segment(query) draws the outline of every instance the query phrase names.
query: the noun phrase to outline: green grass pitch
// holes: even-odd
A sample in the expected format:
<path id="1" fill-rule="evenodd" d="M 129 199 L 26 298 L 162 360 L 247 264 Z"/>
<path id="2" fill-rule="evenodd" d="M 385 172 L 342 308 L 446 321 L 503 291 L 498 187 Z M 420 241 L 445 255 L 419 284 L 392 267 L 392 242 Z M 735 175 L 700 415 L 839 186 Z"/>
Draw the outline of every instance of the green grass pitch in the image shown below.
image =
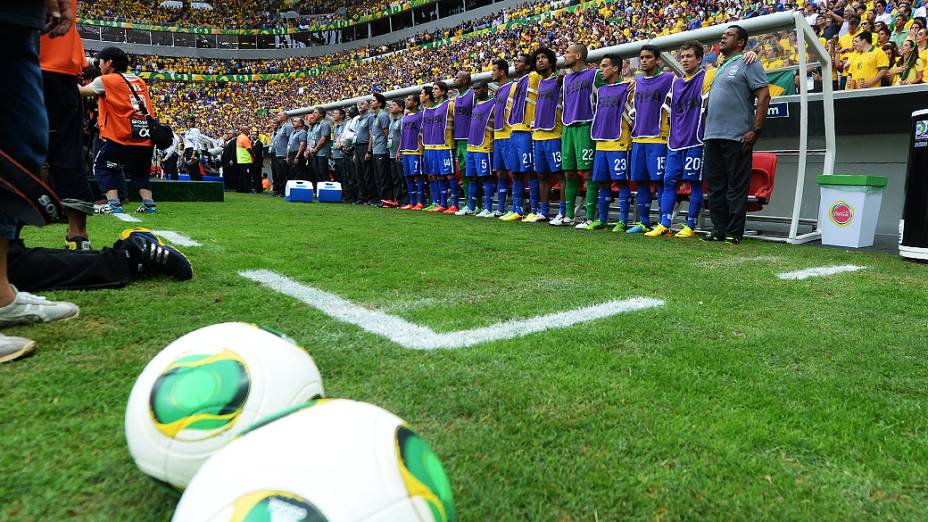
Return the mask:
<path id="1" fill-rule="evenodd" d="M 462 521 L 861 519 L 928 519 L 928 268 L 891 255 L 747 241 L 739 246 L 615 235 L 535 225 L 337 205 L 289 203 L 266 197 L 232 195 L 222 204 L 166 203 L 140 225 L 184 234 L 204 244 L 186 249 L 196 269 L 193 282 L 156 279 L 135 282 L 123 290 L 49 293 L 49 297 L 72 300 L 83 308 L 79 320 L 3 331 L 39 341 L 35 356 L 0 366 L 0 520 L 168 520 L 177 501 L 136 470 L 124 443 L 123 418 L 130 387 L 148 360 L 172 340 L 198 327 L 225 321 L 258 322 L 284 331 L 308 350 L 321 370 L 327 395 L 372 402 L 398 414 L 428 440 L 447 468 Z M 445 333 L 642 295 L 665 300 L 664 307 L 613 316 L 561 329 L 454 350 L 411 351 L 236 275 L 247 269 L 272 270 L 357 303 Z M 864 271 L 799 281 L 780 281 L 777 272 L 840 264 L 866 265 Z M 95 247 L 106 246 L 128 224 L 100 215 L 89 220 Z M 62 226 L 26 230 L 30 245 L 58 246 L 64 241 Z"/>

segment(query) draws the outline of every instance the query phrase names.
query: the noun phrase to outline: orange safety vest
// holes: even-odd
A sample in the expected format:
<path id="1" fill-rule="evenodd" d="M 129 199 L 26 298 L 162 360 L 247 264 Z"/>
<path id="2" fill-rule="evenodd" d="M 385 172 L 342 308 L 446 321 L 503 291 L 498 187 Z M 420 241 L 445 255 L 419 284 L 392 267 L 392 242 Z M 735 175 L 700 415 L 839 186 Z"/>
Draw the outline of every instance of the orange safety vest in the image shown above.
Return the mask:
<path id="1" fill-rule="evenodd" d="M 151 139 L 133 137 L 133 119 L 136 123 L 144 122 L 145 117 L 138 109 L 136 99 L 129 90 L 128 86 L 119 73 L 111 73 L 101 77 L 106 92 L 98 98 L 100 137 L 125 145 L 138 146 L 154 146 Z M 139 78 L 135 77 L 128 80 L 138 95 L 146 105 L 147 110 L 152 117 L 156 118 L 145 82 Z"/>
<path id="2" fill-rule="evenodd" d="M 40 40 L 40 67 L 44 71 L 75 76 L 81 75 L 87 64 L 82 43 L 74 23 L 68 33 L 60 37 L 53 39 L 44 34 Z M 77 13 L 77 0 L 72 0 L 72 12 Z"/>

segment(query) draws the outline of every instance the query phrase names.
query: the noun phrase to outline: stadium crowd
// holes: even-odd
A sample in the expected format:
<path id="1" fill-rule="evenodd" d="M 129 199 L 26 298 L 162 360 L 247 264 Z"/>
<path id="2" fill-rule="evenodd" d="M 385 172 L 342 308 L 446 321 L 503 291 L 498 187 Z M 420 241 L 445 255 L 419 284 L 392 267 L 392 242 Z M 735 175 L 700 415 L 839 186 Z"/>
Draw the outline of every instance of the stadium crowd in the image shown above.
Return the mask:
<path id="1" fill-rule="evenodd" d="M 407 2 L 376 0 L 360 3 L 343 0 L 237 0 L 233 2 L 203 1 L 196 3 L 209 5 L 209 8 L 193 7 L 191 0 L 185 0 L 179 5 L 158 0 L 94 0 L 79 3 L 78 16 L 86 19 L 103 20 L 152 25 L 205 27 L 223 29 L 261 29 L 283 27 L 302 27 L 336 22 L 346 19 L 357 19 L 367 14 L 402 5 Z M 285 13 L 294 13 L 298 16 L 281 16 Z"/>
<path id="2" fill-rule="evenodd" d="M 325 57 L 259 61 L 171 60 L 154 57 L 140 57 L 135 70 L 176 70 L 180 72 L 219 71 L 278 71 L 292 67 L 340 65 L 312 77 L 262 82 L 153 82 L 152 93 L 165 102 L 166 120 L 179 125 L 187 115 L 195 115 L 207 129 L 224 120 L 236 121 L 250 118 L 247 128 L 263 128 L 262 115 L 296 107 L 304 107 L 429 81 L 452 70 L 486 71 L 492 59 L 512 56 L 543 44 L 563 54 L 565 42 L 576 41 L 595 48 L 763 14 L 791 6 L 782 4 L 766 7 L 754 5 L 743 11 L 739 2 L 724 0 L 712 3 L 710 7 L 692 3 L 645 4 L 626 0 L 595 5 L 588 9 L 563 10 L 564 1 L 545 0 L 506 10 L 492 18 L 479 20 L 475 23 L 421 34 L 396 45 L 406 48 L 382 55 L 383 48 L 330 54 Z M 862 3 L 846 6 L 842 0 L 805 8 L 806 14 L 834 59 L 833 81 L 838 89 L 846 87 L 853 51 L 853 35 L 868 28 L 867 20 L 874 20 L 873 42 L 878 46 L 873 54 L 887 68 L 877 85 L 922 83 L 928 57 L 923 19 L 914 16 L 925 8 L 910 9 L 908 4 L 882 7 L 882 1 L 870 9 Z M 766 69 L 772 70 L 797 64 L 795 34 L 785 33 L 751 41 Z M 550 12 L 550 17 L 538 17 L 528 23 L 505 28 L 504 23 Z M 487 24 L 497 29 L 491 32 L 465 32 Z M 710 48 L 704 60 L 711 62 L 718 54 Z M 813 71 L 812 80 L 821 81 L 820 75 Z M 835 14 L 840 9 L 847 18 Z M 874 14 L 880 8 L 884 15 Z"/>

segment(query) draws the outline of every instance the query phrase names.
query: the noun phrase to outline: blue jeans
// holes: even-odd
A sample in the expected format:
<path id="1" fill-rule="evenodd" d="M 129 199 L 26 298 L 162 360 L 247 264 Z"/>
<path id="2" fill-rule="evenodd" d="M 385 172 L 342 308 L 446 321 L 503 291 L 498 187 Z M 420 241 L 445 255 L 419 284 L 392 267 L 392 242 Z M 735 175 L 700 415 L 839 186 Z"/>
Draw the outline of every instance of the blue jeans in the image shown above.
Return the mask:
<path id="1" fill-rule="evenodd" d="M 3 101 L 0 105 L 0 152 L 31 172 L 37 173 L 45 161 L 48 144 L 48 120 L 44 105 L 43 80 L 39 65 L 38 49 L 39 39 L 38 31 L 0 22 L 0 49 L 4 50 L 6 70 L 0 77 L 0 90 L 3 94 Z M 15 239 L 18 223 L 8 215 L 0 211 L 0 239 Z M 7 162 L 0 162 L 0 168 L 13 168 Z"/>

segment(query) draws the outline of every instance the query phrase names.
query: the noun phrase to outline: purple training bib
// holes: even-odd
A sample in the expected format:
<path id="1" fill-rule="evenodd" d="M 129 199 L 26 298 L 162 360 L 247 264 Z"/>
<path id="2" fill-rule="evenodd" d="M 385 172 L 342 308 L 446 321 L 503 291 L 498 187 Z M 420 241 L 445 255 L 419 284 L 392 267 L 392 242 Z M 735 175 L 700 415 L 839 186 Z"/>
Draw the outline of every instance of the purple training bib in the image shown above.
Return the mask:
<path id="1" fill-rule="evenodd" d="M 423 119 L 423 141 L 424 145 L 439 146 L 446 146 L 446 135 L 448 115 L 448 106 L 451 100 L 446 100 L 435 107 L 425 109 Z"/>
<path id="2" fill-rule="evenodd" d="M 423 118 L 423 113 L 422 111 L 411 114 L 404 115 L 402 122 L 401 145 L 401 150 L 405 152 L 419 152 Z"/>
<path id="3" fill-rule="evenodd" d="M 705 71 L 700 71 L 690 79 L 676 78 L 672 85 L 670 111 L 670 131 L 668 147 L 672 150 L 680 150 L 703 145 L 704 125 L 703 96 L 703 88 L 705 76 Z"/>
<path id="4" fill-rule="evenodd" d="M 567 74 L 564 78 L 563 89 L 563 105 L 562 122 L 566 126 L 576 123 L 590 122 L 594 117 L 593 97 L 593 87 L 597 68 Z"/>
<path id="5" fill-rule="evenodd" d="M 662 113 L 662 108 L 675 76 L 671 73 L 662 73 L 656 76 L 649 78 L 642 76 L 636 77 L 635 108 L 635 118 L 632 133 L 633 138 L 659 137 L 661 133 Z"/>
<path id="6" fill-rule="evenodd" d="M 557 110 L 560 100 L 560 92 L 557 75 L 541 80 L 538 87 L 538 92 L 536 100 L 534 125 L 533 130 L 553 130 L 557 124 Z"/>
<path id="7" fill-rule="evenodd" d="M 474 91 L 471 89 L 464 94 L 455 98 L 453 129 L 453 135 L 454 139 L 459 140 L 467 139 L 470 125 L 471 114 L 474 106 L 475 96 Z"/>
<path id="8" fill-rule="evenodd" d="M 477 102 L 472 111 L 468 139 L 468 145 L 478 147 L 484 146 L 487 128 L 489 124 L 490 118 L 494 113 L 495 101 L 492 99 L 481 102 Z"/>
<path id="9" fill-rule="evenodd" d="M 510 113 L 508 121 L 510 125 L 519 125 L 525 123 L 525 118 L 530 72 L 518 80 L 514 87 L 512 95 L 513 97 Z"/>
<path id="10" fill-rule="evenodd" d="M 606 141 L 616 141 L 621 138 L 622 128 L 622 116 L 627 100 L 629 92 L 629 85 L 626 81 L 620 83 L 600 86 L 597 91 L 597 102 L 591 130 L 591 136 L 593 140 Z"/>
<path id="11" fill-rule="evenodd" d="M 502 131 L 505 129 L 506 119 L 505 110 L 509 94 L 511 91 L 514 84 L 509 82 L 498 88 L 494 96 L 495 103 L 494 112 L 494 131 Z"/>

